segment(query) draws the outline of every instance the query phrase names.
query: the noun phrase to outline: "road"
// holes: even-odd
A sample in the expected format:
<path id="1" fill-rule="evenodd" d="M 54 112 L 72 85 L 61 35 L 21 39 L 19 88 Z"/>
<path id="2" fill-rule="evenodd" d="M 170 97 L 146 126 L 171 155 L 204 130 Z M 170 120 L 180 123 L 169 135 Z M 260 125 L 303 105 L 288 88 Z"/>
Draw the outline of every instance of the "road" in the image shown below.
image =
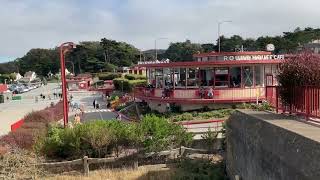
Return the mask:
<path id="1" fill-rule="evenodd" d="M 23 118 L 27 114 L 33 111 L 37 111 L 45 108 L 46 107 L 50 106 L 51 102 L 57 103 L 61 99 L 54 99 L 53 94 L 55 92 L 61 92 L 57 83 L 49 83 L 49 84 L 25 93 L 18 95 L 22 97 L 22 100 L 11 100 L 4 103 L 0 104 L 0 124 L 1 122 L 0 131 L 0 135 L 7 134 L 10 130 L 10 126 L 15 122 Z M 86 113 L 84 118 L 85 120 L 102 119 L 112 119 L 116 117 L 115 113 L 107 111 L 106 106 L 102 97 L 102 94 L 94 92 L 87 92 L 69 92 L 69 96 L 72 95 L 73 97 L 73 101 L 77 102 L 83 105 Z M 93 108 L 93 100 L 96 99 L 96 102 L 100 104 L 100 110 L 98 111 Z M 41 93 L 47 97 L 44 101 L 39 98 L 38 102 L 35 102 L 35 96 L 39 96 Z M 70 109 L 70 114 L 74 113 Z M 70 120 L 74 119 L 70 116 Z M 49 94 L 51 99 L 48 99 Z"/>

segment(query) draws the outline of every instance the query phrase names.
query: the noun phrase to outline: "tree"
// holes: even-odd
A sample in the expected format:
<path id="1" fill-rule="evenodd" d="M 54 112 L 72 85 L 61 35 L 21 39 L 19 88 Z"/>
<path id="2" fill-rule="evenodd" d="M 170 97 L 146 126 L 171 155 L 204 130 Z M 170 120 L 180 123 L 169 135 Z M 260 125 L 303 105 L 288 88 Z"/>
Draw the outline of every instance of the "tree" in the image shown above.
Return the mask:
<path id="1" fill-rule="evenodd" d="M 165 53 L 165 57 L 166 57 L 172 61 L 189 61 L 193 59 L 193 54 L 197 53 L 198 52 L 203 52 L 203 50 L 200 44 L 191 43 L 191 41 L 189 40 L 187 40 L 184 42 L 171 43 L 168 49 L 167 49 Z"/>

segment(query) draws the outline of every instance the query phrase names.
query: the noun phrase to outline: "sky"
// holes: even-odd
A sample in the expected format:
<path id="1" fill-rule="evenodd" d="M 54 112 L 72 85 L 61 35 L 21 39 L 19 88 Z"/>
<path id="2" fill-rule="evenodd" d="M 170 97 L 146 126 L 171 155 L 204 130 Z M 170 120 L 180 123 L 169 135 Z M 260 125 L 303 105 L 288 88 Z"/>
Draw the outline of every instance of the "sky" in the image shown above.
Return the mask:
<path id="1" fill-rule="evenodd" d="M 157 48 L 167 48 L 170 42 L 184 41 L 188 39 L 197 43 L 214 43 L 218 36 L 217 27 L 218 22 L 228 20 L 233 22 L 221 24 L 221 34 L 226 36 L 237 35 L 254 38 L 266 35 L 280 35 L 284 32 L 293 30 L 297 27 L 311 27 L 316 28 L 320 27 L 319 0 L 46 0 L 0 0 L 0 62 L 11 60 L 17 57 L 21 57 L 32 48 L 53 48 L 66 41 L 99 41 L 102 37 L 127 42 L 142 50 L 154 48 L 155 38 L 168 38 L 157 41 Z"/>

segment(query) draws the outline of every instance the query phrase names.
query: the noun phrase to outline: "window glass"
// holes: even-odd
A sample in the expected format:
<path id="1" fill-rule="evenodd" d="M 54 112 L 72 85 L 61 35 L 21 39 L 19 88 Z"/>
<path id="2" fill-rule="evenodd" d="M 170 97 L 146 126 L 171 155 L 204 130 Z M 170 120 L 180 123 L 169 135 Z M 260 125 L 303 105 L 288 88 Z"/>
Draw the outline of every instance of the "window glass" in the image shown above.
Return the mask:
<path id="1" fill-rule="evenodd" d="M 264 82 L 264 77 L 263 66 L 255 66 L 255 85 L 258 86 L 263 86 Z"/>
<path id="2" fill-rule="evenodd" d="M 229 72 L 228 68 L 216 68 L 215 71 L 215 87 L 228 87 L 229 85 Z"/>
<path id="3" fill-rule="evenodd" d="M 176 77 L 177 81 L 177 87 L 185 87 L 186 83 L 186 68 L 178 68 L 176 69 L 177 71 L 177 79 Z"/>
<path id="4" fill-rule="evenodd" d="M 241 67 L 231 67 L 230 70 L 230 86 L 233 87 L 241 87 Z"/>
<path id="5" fill-rule="evenodd" d="M 200 86 L 213 86 L 214 80 L 213 82 L 214 78 L 213 77 L 214 73 L 214 69 L 204 68 L 206 69 L 200 69 L 199 72 L 199 78 Z"/>
<path id="6" fill-rule="evenodd" d="M 165 86 L 173 86 L 172 82 L 171 73 L 171 69 L 167 68 L 165 68 L 163 69 L 163 73 L 165 84 Z"/>
<path id="7" fill-rule="evenodd" d="M 190 86 L 197 86 L 196 80 L 197 78 L 196 79 L 197 70 L 194 68 L 188 68 L 187 71 L 188 69 L 187 85 Z"/>
<path id="8" fill-rule="evenodd" d="M 155 77 L 155 69 L 149 69 L 149 74 L 148 81 L 149 79 L 149 84 L 151 84 L 155 87 L 156 86 Z"/>
<path id="9" fill-rule="evenodd" d="M 244 67 L 243 68 L 243 76 L 242 74 L 243 78 L 243 85 L 246 87 L 252 87 L 253 85 L 253 67 L 251 66 L 246 66 Z"/>
<path id="10" fill-rule="evenodd" d="M 156 69 L 155 72 L 156 88 L 163 88 L 164 87 L 163 80 L 163 69 Z"/>

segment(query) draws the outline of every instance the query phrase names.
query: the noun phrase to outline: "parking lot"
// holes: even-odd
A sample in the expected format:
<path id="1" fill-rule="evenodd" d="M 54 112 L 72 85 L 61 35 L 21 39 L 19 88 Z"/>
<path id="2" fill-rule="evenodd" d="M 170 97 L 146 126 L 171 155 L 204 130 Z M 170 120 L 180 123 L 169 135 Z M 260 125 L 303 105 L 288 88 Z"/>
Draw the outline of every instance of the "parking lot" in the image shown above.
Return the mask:
<path id="1" fill-rule="evenodd" d="M 50 84 L 38 88 L 25 93 L 19 94 L 17 96 L 21 96 L 21 100 L 15 100 L 5 101 L 5 103 L 0 104 L 0 124 L 1 122 L 0 131 L 0 135 L 7 134 L 10 130 L 10 125 L 18 120 L 19 120 L 24 117 L 27 113 L 34 111 L 40 110 L 50 105 L 51 102 L 58 102 L 58 99 L 53 99 L 53 97 L 50 101 L 47 97 L 45 100 L 39 100 L 36 104 L 35 100 L 35 96 L 39 96 L 41 94 L 48 95 L 53 93 L 54 89 L 58 88 L 58 84 L 50 83 Z"/>

